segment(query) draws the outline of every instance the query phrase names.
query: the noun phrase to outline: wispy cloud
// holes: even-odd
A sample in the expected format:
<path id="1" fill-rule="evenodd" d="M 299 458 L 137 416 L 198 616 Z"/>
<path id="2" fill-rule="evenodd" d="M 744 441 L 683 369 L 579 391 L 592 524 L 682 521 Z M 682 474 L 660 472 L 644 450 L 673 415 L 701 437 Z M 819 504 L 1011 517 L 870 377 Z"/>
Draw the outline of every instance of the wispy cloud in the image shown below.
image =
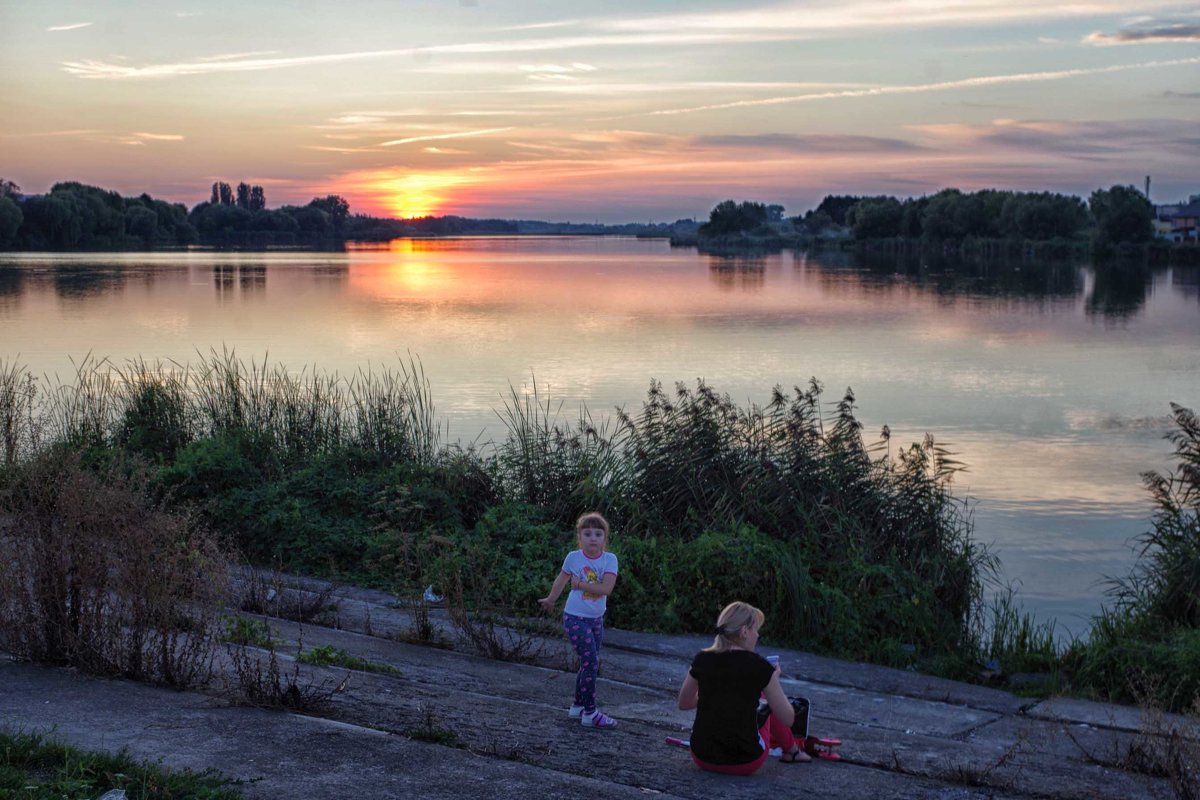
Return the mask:
<path id="1" fill-rule="evenodd" d="M 989 124 L 979 125 L 966 124 L 913 126 L 914 130 L 930 135 L 942 146 L 951 143 L 964 147 L 1000 148 L 1028 155 L 1091 161 L 1108 159 L 1125 162 L 1134 154 L 1149 152 L 1187 156 L 1200 152 L 1200 136 L 1194 121 L 1170 119 L 1135 119 L 1131 120 L 1094 120 L 1072 121 L 1042 120 L 996 120 Z"/>
<path id="2" fill-rule="evenodd" d="M 1113 33 L 1094 32 L 1083 38 L 1084 43 L 1103 46 L 1182 42 L 1200 42 L 1200 25 L 1192 23 L 1174 22 L 1166 22 L 1157 24 L 1129 27 Z"/>
<path id="3" fill-rule="evenodd" d="M 388 147 L 419 142 L 472 137 L 510 131 L 512 127 L 503 127 L 499 128 L 493 128 L 451 133 L 420 136 L 391 140 L 381 143 L 381 147 Z"/>
<path id="4" fill-rule="evenodd" d="M 900 28 L 910 30 L 916 27 L 982 25 L 1114 14 L 1127 14 L 1141 10 L 1154 11 L 1172 3 L 1161 0 L 1091 0 L 1087 2 L 1049 3 L 1041 0 L 842 0 L 818 0 L 814 2 L 792 2 L 759 7 L 644 16 L 596 23 L 620 30 L 635 31 L 658 30 L 689 31 L 786 31 L 795 34 L 844 34 L 855 31 Z"/>
<path id="5" fill-rule="evenodd" d="M 91 135 L 100 132 L 95 129 L 64 129 L 66 130 L 46 131 L 40 131 L 25 133 L 0 133 L 0 136 L 19 138 L 65 137 L 82 136 Z"/>
<path id="6" fill-rule="evenodd" d="M 706 111 L 826 100 L 923 93 L 1030 82 L 1041 82 L 1142 69 L 1200 64 L 1200 57 L 1089 68 L 1081 68 L 1065 70 L 985 76 L 949 81 L 922 84 L 889 86 L 813 93 L 780 97 L 741 100 L 731 102 L 645 112 L 649 115 L 675 115 Z"/>
<path id="7" fill-rule="evenodd" d="M 218 61 L 206 59 L 134 66 L 90 59 L 63 62 L 62 67 L 67 72 L 82 78 L 106 80 L 141 79 L 283 69 L 400 57 L 420 57 L 439 54 L 480 55 L 507 53 L 526 53 L 599 47 L 638 46 L 658 46 L 752 42 L 788 39 L 790 34 L 776 32 L 744 33 L 704 32 L 698 33 L 656 32 L 652 33 L 605 34 L 589 36 L 450 44 L 424 47 L 349 52 L 274 58 L 248 58 Z"/>
<path id="8" fill-rule="evenodd" d="M 78 23 L 47 27 L 46 30 L 50 32 L 57 32 L 74 30 L 89 27 L 95 23 L 90 22 L 81 22 L 83 23 Z"/>
<path id="9" fill-rule="evenodd" d="M 128 134 L 117 135 L 114 140 L 118 143 L 131 146 L 143 146 L 149 143 L 160 142 L 175 142 L 184 141 L 186 137 L 179 134 L 163 134 L 144 132 L 135 132 Z"/>
<path id="10" fill-rule="evenodd" d="M 524 84 L 495 89 L 494 93 L 507 94 L 549 94 L 615 96 L 620 97 L 641 94 L 696 92 L 711 94 L 717 92 L 738 93 L 767 90 L 775 91 L 816 89 L 825 90 L 856 88 L 869 88 L 871 84 L 848 82 L 779 82 L 686 81 L 648 81 L 644 82 L 584 82 Z"/>
<path id="11" fill-rule="evenodd" d="M 890 153 L 911 152 L 924 149 L 918 145 L 901 139 L 851 135 L 800 135 L 771 133 L 747 135 L 709 135 L 693 137 L 690 141 L 694 146 L 730 149 L 774 150 L 792 153 Z"/>

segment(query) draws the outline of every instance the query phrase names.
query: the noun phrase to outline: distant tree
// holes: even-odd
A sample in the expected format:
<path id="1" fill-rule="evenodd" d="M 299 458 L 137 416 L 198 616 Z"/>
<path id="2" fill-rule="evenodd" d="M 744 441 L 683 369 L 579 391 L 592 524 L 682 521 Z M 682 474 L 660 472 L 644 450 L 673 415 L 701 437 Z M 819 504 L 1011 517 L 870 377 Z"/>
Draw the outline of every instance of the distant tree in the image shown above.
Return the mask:
<path id="1" fill-rule="evenodd" d="M 153 209 L 140 205 L 135 205 L 128 208 L 125 213 L 125 230 L 128 234 L 140 237 L 143 241 L 144 245 L 148 247 L 152 246 L 158 241 L 158 216 Z"/>
<path id="2" fill-rule="evenodd" d="M 1079 197 L 1043 192 L 1039 193 L 1010 193 L 1004 200 L 997 222 L 1000 233 L 1004 236 L 1036 241 L 1041 241 L 1057 238 L 1070 238 L 1079 234 L 1088 222 L 1088 209 Z"/>
<path id="3" fill-rule="evenodd" d="M 16 237 L 24 219 L 24 215 L 19 205 L 5 194 L 0 194 L 0 248 L 6 248 L 11 246 L 15 243 Z"/>
<path id="4" fill-rule="evenodd" d="M 714 207 L 710 214 L 709 221 L 700 226 L 700 232 L 709 235 L 720 235 L 751 231 L 766 223 L 768 219 L 768 209 L 764 204 L 750 201 L 736 202 L 732 200 L 726 200 Z"/>
<path id="5" fill-rule="evenodd" d="M 14 197 L 22 193 L 20 186 L 13 182 L 6 179 L 0 178 L 0 197 Z"/>
<path id="6" fill-rule="evenodd" d="M 323 198 L 314 198 L 307 207 L 325 212 L 335 229 L 340 230 L 349 214 L 349 203 L 339 195 L 329 195 Z M 304 228 L 303 221 L 300 227 Z"/>
<path id="7" fill-rule="evenodd" d="M 903 209 L 901 204 L 895 197 L 866 198 L 855 204 L 847 215 L 847 221 L 852 227 L 856 239 L 893 238 L 901 235 L 901 224 L 903 220 Z"/>
<path id="8" fill-rule="evenodd" d="M 249 209 L 255 211 L 264 210 L 266 206 L 265 195 L 262 185 L 255 185 L 250 188 Z"/>
<path id="9" fill-rule="evenodd" d="M 1089 207 L 1096 224 L 1096 244 L 1102 246 L 1124 243 L 1141 243 L 1149 241 L 1153 235 L 1154 208 L 1141 192 L 1131 186 L 1116 185 L 1107 190 L 1095 190 L 1089 200 Z"/>
<path id="10" fill-rule="evenodd" d="M 27 199 L 23 205 L 23 209 L 28 237 L 36 246 L 42 246 L 54 249 L 69 249 L 79 246 L 82 235 L 83 216 L 77 213 L 73 203 L 61 196 L 50 194 Z"/>
<path id="11" fill-rule="evenodd" d="M 924 197 L 918 198 L 909 198 L 902 203 L 902 212 L 900 224 L 900 235 L 907 238 L 914 239 L 922 238 L 924 232 L 923 219 L 929 203 L 929 198 Z"/>
<path id="12" fill-rule="evenodd" d="M 847 195 L 842 196 L 826 195 L 815 210 L 826 213 L 835 225 L 848 225 L 847 211 L 864 198 Z"/>
<path id="13" fill-rule="evenodd" d="M 213 182 L 210 200 L 210 205 L 234 205 L 234 196 L 233 191 L 229 184 L 224 182 Z"/>
<path id="14" fill-rule="evenodd" d="M 294 207 L 286 207 L 282 210 L 289 214 L 297 223 L 299 232 L 305 234 L 323 236 L 328 236 L 334 233 L 334 226 L 330 214 L 311 203 L 307 206 L 298 208 Z"/>
<path id="15" fill-rule="evenodd" d="M 823 211 L 815 211 L 810 209 L 804 216 L 801 223 L 807 232 L 812 235 L 819 235 L 828 229 L 834 224 L 829 214 Z"/>
<path id="16" fill-rule="evenodd" d="M 772 222 L 783 222 L 785 207 L 778 204 L 771 204 L 766 206 L 767 217 L 767 221 Z"/>
<path id="17" fill-rule="evenodd" d="M 960 208 L 964 201 L 964 195 L 957 189 L 949 188 L 941 191 L 929 199 L 921 219 L 922 237 L 931 241 L 954 240 L 963 238 L 964 231 L 959 221 Z"/>
<path id="18" fill-rule="evenodd" d="M 250 197 L 251 187 L 243 181 L 238 184 L 236 188 L 236 203 L 237 207 L 250 211 Z"/>

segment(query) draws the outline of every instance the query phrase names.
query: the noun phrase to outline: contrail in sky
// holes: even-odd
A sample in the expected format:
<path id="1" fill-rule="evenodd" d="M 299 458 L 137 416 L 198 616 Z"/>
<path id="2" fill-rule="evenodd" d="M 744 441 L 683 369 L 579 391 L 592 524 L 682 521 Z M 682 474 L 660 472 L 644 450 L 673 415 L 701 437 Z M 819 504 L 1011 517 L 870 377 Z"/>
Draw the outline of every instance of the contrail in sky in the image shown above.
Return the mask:
<path id="1" fill-rule="evenodd" d="M 1059 80 L 1076 77 L 1150 68 L 1200 64 L 1200 56 L 1166 61 L 1155 61 L 1104 67 L 987 76 L 924 84 L 892 86 L 824 92 L 768 98 L 743 100 L 707 105 L 654 111 L 628 116 L 665 115 L 676 115 L 706 111 L 832 99 L 868 97 L 887 95 L 921 93 L 1015 83 Z"/>
<path id="2" fill-rule="evenodd" d="M 462 132 L 432 135 L 419 136 L 399 139 L 383 142 L 380 146 L 388 147 L 403 144 L 427 141 L 459 138 L 477 136 L 512 130 L 512 127 L 502 127 L 500 128 L 485 129 Z"/>

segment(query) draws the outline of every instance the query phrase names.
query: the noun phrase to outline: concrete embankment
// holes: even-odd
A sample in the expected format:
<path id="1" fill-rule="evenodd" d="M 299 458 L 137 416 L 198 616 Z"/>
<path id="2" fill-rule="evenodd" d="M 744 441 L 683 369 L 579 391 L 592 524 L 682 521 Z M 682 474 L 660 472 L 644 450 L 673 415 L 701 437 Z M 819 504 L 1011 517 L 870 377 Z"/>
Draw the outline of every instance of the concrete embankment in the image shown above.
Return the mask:
<path id="1" fill-rule="evenodd" d="M 784 659 L 785 690 L 813 701 L 813 732 L 842 739 L 842 761 L 787 765 L 772 760 L 752 779 L 734 779 L 699 772 L 685 751 L 664 745 L 665 736 L 686 735 L 692 714 L 675 709 L 675 693 L 694 652 L 707 643 L 703 638 L 607 631 L 598 696 L 605 711 L 621 721 L 616 731 L 590 731 L 567 717 L 574 677 L 565 644 L 555 636 L 532 642 L 541 653 L 535 664 L 506 663 L 474 655 L 461 639 L 445 649 L 402 641 L 413 636 L 413 615 L 386 593 L 343 587 L 337 591 L 337 609 L 316 625 L 266 617 L 282 655 L 329 645 L 395 671 L 367 672 L 301 665 L 302 678 L 347 686 L 323 710 L 297 714 L 232 705 L 227 699 L 232 666 L 221 658 L 217 681 L 206 692 L 180 692 L 13 661 L 0 665 L 0 721 L 9 728 L 52 731 L 69 742 L 89 749 L 118 749 L 177 768 L 215 768 L 246 783 L 241 788 L 249 798 L 493 798 L 562 796 L 728 798 L 803 796 L 823 798 L 1125 798 L 1171 796 L 1167 781 L 1119 768 L 1121 755 L 1153 735 L 1137 709 L 1064 699 L 1030 701 L 999 690 L 773 648 Z M 456 635 L 441 611 L 434 609 L 430 623 L 449 641 Z M 449 745 L 422 741 L 453 736 Z"/>

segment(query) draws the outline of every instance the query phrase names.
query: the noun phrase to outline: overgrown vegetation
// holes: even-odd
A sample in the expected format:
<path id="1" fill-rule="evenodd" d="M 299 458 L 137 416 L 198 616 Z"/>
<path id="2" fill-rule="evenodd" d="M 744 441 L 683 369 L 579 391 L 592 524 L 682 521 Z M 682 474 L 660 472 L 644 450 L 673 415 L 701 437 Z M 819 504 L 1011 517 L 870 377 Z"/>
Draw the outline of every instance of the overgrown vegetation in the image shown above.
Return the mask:
<path id="1" fill-rule="evenodd" d="M 215 536 L 184 508 L 171 511 L 149 497 L 149 473 L 118 450 L 82 454 L 61 444 L 0 470 L 0 647 L 16 655 L 95 672 L 141 679 L 183 688 L 205 682 L 209 676 L 219 614 L 227 586 L 227 562 Z"/>
<path id="2" fill-rule="evenodd" d="M 113 790 L 123 790 L 130 800 L 237 800 L 243 795 L 232 787 L 233 782 L 213 771 L 196 773 L 187 770 L 177 771 L 137 761 L 124 752 L 113 754 L 83 751 L 42 735 L 0 730 L 0 796 L 14 800 L 60 800 L 64 798 L 95 798 Z"/>
<path id="3" fill-rule="evenodd" d="M 1170 675 L 1161 703 L 1185 708 L 1196 693 L 1200 646 L 1197 630 L 1197 424 L 1191 413 L 1177 407 L 1179 474 L 1147 479 L 1160 508 L 1137 573 L 1115 591 L 1116 605 L 1100 619 L 1090 639 L 1059 648 L 1052 629 L 1022 614 L 1009 595 L 987 606 L 983 588 L 995 574 L 995 559 L 973 539 L 969 509 L 952 494 L 955 459 L 934 439 L 899 448 L 886 432 L 871 442 L 855 416 L 853 393 L 829 403 L 817 381 L 788 392 L 776 388 L 765 405 L 741 407 L 706 384 L 651 387 L 642 406 L 598 423 L 585 409 L 571 421 L 538 390 L 512 393 L 498 414 L 508 429 L 503 437 L 476 449 L 444 444 L 419 362 L 342 377 L 307 369 L 298 373 L 214 351 L 194 365 L 133 363 L 121 367 L 86 358 L 73 384 L 46 389 L 17 366 L 0 364 L 0 423 L 9 449 L 2 485 L 11 488 L 50 457 L 72 460 L 77 478 L 116 487 L 116 473 L 140 476 L 138 486 L 183 520 L 198 521 L 221 533 L 252 564 L 387 588 L 403 597 L 419 597 L 432 582 L 446 595 L 456 628 L 492 656 L 522 659 L 528 634 L 512 621 L 531 616 L 573 539 L 570 526 L 581 509 L 598 508 L 613 522 L 612 548 L 621 558 L 621 585 L 608 617 L 617 626 L 666 631 L 707 631 L 722 604 L 737 596 L 765 609 L 769 639 L 819 652 L 962 677 L 975 675 L 977 660 L 998 659 L 1006 669 L 1053 674 L 1049 685 L 1125 699 L 1129 667 Z M 309 621 L 333 610 L 329 599 L 254 578 L 242 589 L 242 609 Z M 269 698 L 291 693 L 271 650 L 271 663 L 242 660 L 246 682 Z M 1 520 L 6 547 L 20 542 L 13 493 L 8 491 Z M 410 633 L 414 641 L 434 640 L 426 609 Z M 78 490 L 68 506 L 89 506 Z"/>

